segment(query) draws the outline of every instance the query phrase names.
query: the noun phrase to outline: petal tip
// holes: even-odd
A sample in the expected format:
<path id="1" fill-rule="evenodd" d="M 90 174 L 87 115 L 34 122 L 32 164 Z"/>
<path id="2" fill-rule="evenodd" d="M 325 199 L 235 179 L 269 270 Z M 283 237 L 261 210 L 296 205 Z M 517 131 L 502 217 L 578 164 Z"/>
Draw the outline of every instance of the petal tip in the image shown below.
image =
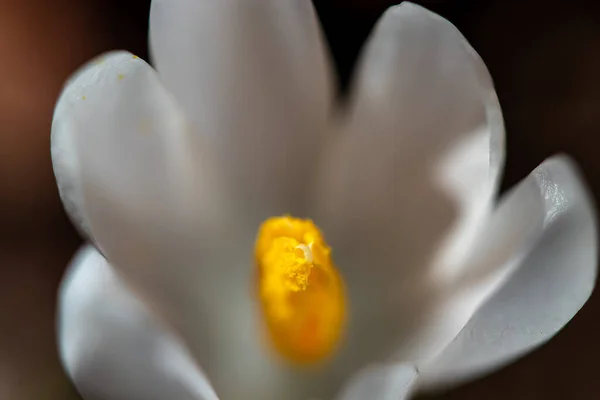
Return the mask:
<path id="1" fill-rule="evenodd" d="M 559 179 L 562 185 L 576 185 L 572 189 L 583 194 L 584 200 L 588 202 L 591 212 L 595 212 L 595 202 L 591 190 L 588 188 L 584 174 L 579 166 L 578 162 L 571 156 L 565 153 L 558 153 L 547 158 L 532 172 L 535 174 L 551 174 Z"/>
<path id="2" fill-rule="evenodd" d="M 425 17 L 435 18 L 447 22 L 447 20 L 438 14 L 418 4 L 408 1 L 404 1 L 399 4 L 390 6 L 383 14 L 382 19 L 388 17 L 395 17 L 407 15 L 419 15 Z"/>
<path id="3" fill-rule="evenodd" d="M 141 58 L 125 50 L 114 50 L 96 56 L 76 70 L 66 82 L 60 97 L 59 102 L 69 95 L 73 93 L 73 89 L 88 85 L 94 78 L 99 70 L 110 69 L 118 66 L 123 67 L 135 67 L 146 64 Z"/>
<path id="4" fill-rule="evenodd" d="M 99 88 L 107 87 L 121 80 L 128 74 L 139 68 L 149 68 L 143 60 L 129 52 L 120 50 L 103 53 L 83 65 L 68 78 L 57 101 L 52 118 L 50 137 L 50 150 L 54 173 L 61 199 L 68 215 L 75 226 L 83 236 L 90 237 L 89 223 L 84 208 L 79 171 L 80 165 L 77 144 L 79 130 L 89 123 L 89 115 L 97 110 L 95 104 L 90 104 L 97 96 Z"/>

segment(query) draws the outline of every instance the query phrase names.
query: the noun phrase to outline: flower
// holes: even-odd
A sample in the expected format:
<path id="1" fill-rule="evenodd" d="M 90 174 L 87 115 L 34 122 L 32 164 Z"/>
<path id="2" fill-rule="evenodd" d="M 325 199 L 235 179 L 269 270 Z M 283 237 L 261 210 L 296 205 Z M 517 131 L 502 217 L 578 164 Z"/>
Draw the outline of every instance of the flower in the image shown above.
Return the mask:
<path id="1" fill-rule="evenodd" d="M 457 384 L 494 370 L 550 339 L 579 309 L 591 294 L 596 274 L 596 230 L 591 202 L 572 162 L 562 155 L 548 160 L 496 202 L 504 154 L 504 130 L 499 104 L 484 64 L 452 24 L 416 5 L 406 3 L 388 10 L 375 29 L 358 66 L 349 101 L 344 106 L 335 103 L 329 63 L 311 2 L 294 0 L 153 1 L 149 35 L 157 72 L 128 52 L 107 53 L 86 66 L 69 81 L 56 106 L 52 129 L 52 157 L 61 197 L 76 225 L 93 241 L 74 260 L 61 288 L 59 311 L 60 354 L 70 375 L 85 399 L 315 399 L 373 399 L 408 396 L 418 390 Z"/>

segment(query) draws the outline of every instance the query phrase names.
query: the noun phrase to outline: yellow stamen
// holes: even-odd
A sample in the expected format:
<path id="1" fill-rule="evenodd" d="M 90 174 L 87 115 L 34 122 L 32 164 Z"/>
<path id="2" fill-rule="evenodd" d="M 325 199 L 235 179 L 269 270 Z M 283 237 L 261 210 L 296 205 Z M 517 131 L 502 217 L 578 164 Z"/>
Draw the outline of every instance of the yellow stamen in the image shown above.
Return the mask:
<path id="1" fill-rule="evenodd" d="M 332 354 L 340 341 L 346 314 L 346 304 L 343 283 L 331 259 L 331 251 L 318 228 L 312 221 L 285 216 L 270 218 L 260 226 L 256 243 L 255 253 L 258 270 L 258 289 L 266 327 L 273 346 L 281 355 L 290 361 L 302 364 L 313 363 L 321 361 Z"/>

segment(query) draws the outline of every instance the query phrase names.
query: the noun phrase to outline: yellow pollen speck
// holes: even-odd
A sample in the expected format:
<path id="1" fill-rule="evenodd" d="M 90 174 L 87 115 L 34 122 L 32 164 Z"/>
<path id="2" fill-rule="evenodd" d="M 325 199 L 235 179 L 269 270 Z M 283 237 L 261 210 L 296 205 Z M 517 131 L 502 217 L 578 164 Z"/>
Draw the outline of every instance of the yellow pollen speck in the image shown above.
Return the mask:
<path id="1" fill-rule="evenodd" d="M 133 54 L 132 59 L 138 59 L 140 58 L 136 55 L 134 55 Z"/>
<path id="2" fill-rule="evenodd" d="M 88 98 L 84 95 L 80 98 L 82 98 L 82 100 L 86 100 Z"/>
<path id="3" fill-rule="evenodd" d="M 331 258 L 331 251 L 318 228 L 312 221 L 285 216 L 271 218 L 265 221 L 259 229 L 255 250 L 258 273 L 258 292 L 265 323 L 271 344 L 287 360 L 301 364 L 315 363 L 324 359 L 331 355 L 341 340 L 346 314 L 346 303 L 342 279 L 335 267 Z"/>
<path id="4" fill-rule="evenodd" d="M 119 74 L 118 77 L 119 82 L 120 81 L 124 78 L 124 74 Z"/>

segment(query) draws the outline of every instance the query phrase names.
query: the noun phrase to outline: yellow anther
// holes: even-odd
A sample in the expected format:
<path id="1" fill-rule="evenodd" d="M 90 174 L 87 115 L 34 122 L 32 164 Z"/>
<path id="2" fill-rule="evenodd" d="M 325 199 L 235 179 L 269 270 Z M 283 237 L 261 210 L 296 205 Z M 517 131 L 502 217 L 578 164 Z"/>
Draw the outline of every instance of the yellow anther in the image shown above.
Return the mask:
<path id="1" fill-rule="evenodd" d="M 260 227 L 256 243 L 255 253 L 258 270 L 258 289 L 264 318 L 270 340 L 276 350 L 289 361 L 302 364 L 318 362 L 330 356 L 340 342 L 346 315 L 346 304 L 343 283 L 331 259 L 331 251 L 318 228 L 312 221 L 285 216 L 267 219 Z"/>

